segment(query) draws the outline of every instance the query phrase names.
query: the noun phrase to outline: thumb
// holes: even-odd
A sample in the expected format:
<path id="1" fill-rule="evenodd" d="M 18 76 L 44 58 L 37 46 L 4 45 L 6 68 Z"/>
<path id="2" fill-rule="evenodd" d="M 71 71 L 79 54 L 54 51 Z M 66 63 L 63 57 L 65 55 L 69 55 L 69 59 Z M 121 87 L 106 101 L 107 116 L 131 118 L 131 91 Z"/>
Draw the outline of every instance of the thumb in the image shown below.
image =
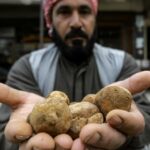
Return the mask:
<path id="1" fill-rule="evenodd" d="M 1 83 L 0 84 L 0 103 L 4 103 L 4 104 L 8 105 L 13 108 L 14 107 L 18 105 L 23 103 L 24 97 L 28 96 L 27 95 L 27 92 L 20 91 L 10 87 L 5 84 Z"/>
<path id="2" fill-rule="evenodd" d="M 135 94 L 143 91 L 150 87 L 150 71 L 143 71 L 138 73 L 137 73 L 126 79 L 112 84 L 110 85 L 116 85 L 121 86 L 127 89 L 133 94 Z"/>
<path id="3" fill-rule="evenodd" d="M 142 132 L 143 132 L 145 125 L 144 117 L 143 116 L 136 106 L 134 100 L 132 103 L 130 112 L 122 110 L 116 109 L 109 112 L 106 117 L 106 122 L 108 122 L 111 126 L 128 135 L 135 135 L 133 136 L 140 134 Z"/>

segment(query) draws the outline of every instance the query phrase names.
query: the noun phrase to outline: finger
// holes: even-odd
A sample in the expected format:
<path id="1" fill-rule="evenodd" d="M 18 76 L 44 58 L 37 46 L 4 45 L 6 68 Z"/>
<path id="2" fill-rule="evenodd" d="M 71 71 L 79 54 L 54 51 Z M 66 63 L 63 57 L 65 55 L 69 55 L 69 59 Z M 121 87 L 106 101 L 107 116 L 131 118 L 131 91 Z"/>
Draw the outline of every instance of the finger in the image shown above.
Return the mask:
<path id="1" fill-rule="evenodd" d="M 137 73 L 126 79 L 122 81 L 117 82 L 110 85 L 115 85 L 122 86 L 127 89 L 133 94 L 135 94 L 143 91 L 150 87 L 150 71 L 144 71 Z"/>
<path id="2" fill-rule="evenodd" d="M 22 103 L 22 101 L 24 98 L 25 96 L 26 98 L 27 94 L 28 93 L 14 89 L 4 84 L 0 83 L 0 102 L 10 106 L 15 107 L 17 105 Z"/>
<path id="3" fill-rule="evenodd" d="M 70 150 L 85 150 L 85 144 L 83 144 L 83 143 L 80 139 L 79 137 L 78 139 L 74 140 L 72 147 L 72 149 Z"/>
<path id="4" fill-rule="evenodd" d="M 66 134 L 62 134 L 55 137 L 55 141 L 56 147 L 55 145 L 55 150 L 61 150 L 59 149 L 64 150 L 70 150 L 72 146 L 73 142 L 72 138 L 68 135 Z"/>
<path id="5" fill-rule="evenodd" d="M 21 106 L 20 108 L 21 104 L 17 105 L 19 106 L 17 109 L 13 110 L 13 112 L 10 117 L 10 119 L 5 128 L 5 135 L 7 139 L 13 142 L 20 142 L 25 140 L 29 138 L 32 134 L 32 129 L 31 125 L 27 122 L 27 118 L 29 114 L 32 110 L 34 105 L 34 99 L 38 101 L 39 99 L 43 100 L 42 98 L 36 95 L 32 94 L 27 94 L 25 98 L 26 103 L 29 103 L 27 104 L 22 104 L 22 108 Z"/>
<path id="6" fill-rule="evenodd" d="M 23 121 L 10 121 L 6 126 L 5 131 L 5 135 L 8 140 L 15 143 L 21 142 L 28 139 L 32 134 L 32 128 L 27 122 Z"/>
<path id="7" fill-rule="evenodd" d="M 111 126 L 128 135 L 137 135 L 141 133 L 144 129 L 145 125 L 144 117 L 143 116 L 137 108 L 136 105 L 132 104 L 131 108 L 131 112 L 129 112 L 122 110 L 113 110 L 107 114 L 106 118 L 106 122 L 108 122 Z"/>
<path id="8" fill-rule="evenodd" d="M 109 126 L 109 124 L 105 123 L 101 124 L 89 124 L 83 127 L 80 134 L 81 141 L 86 144 L 96 148 L 103 149 L 113 150 L 118 148 L 125 143 L 126 139 L 126 137 L 121 133 Z"/>
<path id="9" fill-rule="evenodd" d="M 31 138 L 30 139 L 30 140 L 25 143 L 21 144 L 19 148 L 19 150 L 38 150 L 36 149 L 43 150 L 53 150 L 55 147 L 55 143 L 52 137 L 45 133 L 40 133 L 38 134 L 37 134 Z"/>

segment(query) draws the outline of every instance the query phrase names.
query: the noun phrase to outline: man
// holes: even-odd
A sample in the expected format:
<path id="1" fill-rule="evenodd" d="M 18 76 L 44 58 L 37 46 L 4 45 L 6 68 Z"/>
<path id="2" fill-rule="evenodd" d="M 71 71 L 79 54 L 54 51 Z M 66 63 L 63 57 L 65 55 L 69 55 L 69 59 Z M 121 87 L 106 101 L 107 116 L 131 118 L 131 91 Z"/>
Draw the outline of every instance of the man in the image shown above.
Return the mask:
<path id="1" fill-rule="evenodd" d="M 95 93 L 105 86 L 114 82 L 119 81 L 118 84 L 127 88 L 134 94 L 148 87 L 144 81 L 145 75 L 149 77 L 149 72 L 144 72 L 144 78 L 139 75 L 126 79 L 135 73 L 139 71 L 134 59 L 128 54 L 122 51 L 107 48 L 95 43 L 96 26 L 95 21 L 98 8 L 98 0 L 46 0 L 44 4 L 44 8 L 47 26 L 50 30 L 49 34 L 52 36 L 54 43 L 51 43 L 47 48 L 27 54 L 15 63 L 10 72 L 8 77 L 7 84 L 13 88 L 7 86 L 2 84 L 0 86 L 1 95 L 0 96 L 0 102 L 7 104 L 1 107 L 0 127 L 1 131 L 0 136 L 0 148 L 3 150 L 26 150 L 39 149 L 43 150 L 48 149 L 63 149 L 82 150 L 86 149 L 93 150 L 114 150 L 119 149 L 124 150 L 135 150 L 142 149 L 144 145 L 149 143 L 147 136 L 150 132 L 150 128 L 148 125 L 150 122 L 149 116 L 150 116 L 149 104 L 145 97 L 140 94 L 135 96 L 135 102 L 132 103 L 131 111 L 129 112 L 118 110 L 111 111 L 106 118 L 106 123 L 100 125 L 98 124 L 90 124 L 86 126 L 81 130 L 80 137 L 73 141 L 69 135 L 65 134 L 59 135 L 53 138 L 46 133 L 33 134 L 31 126 L 26 121 L 28 115 L 36 102 L 44 100 L 43 96 L 47 96 L 50 91 L 57 90 L 65 92 L 69 97 L 73 101 L 81 100 L 86 94 Z M 136 86 L 139 84 L 137 79 L 142 80 L 141 86 Z M 8 140 L 18 144 L 13 144 L 7 141 Z M 4 135 L 4 127 L 5 129 L 6 138 Z"/>

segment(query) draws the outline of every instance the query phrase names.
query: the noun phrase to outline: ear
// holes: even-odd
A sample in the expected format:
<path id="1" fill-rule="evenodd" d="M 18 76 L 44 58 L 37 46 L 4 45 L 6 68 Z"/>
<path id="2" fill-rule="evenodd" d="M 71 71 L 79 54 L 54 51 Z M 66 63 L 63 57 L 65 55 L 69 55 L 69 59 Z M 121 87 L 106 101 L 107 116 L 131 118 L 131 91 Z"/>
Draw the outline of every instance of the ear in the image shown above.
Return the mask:
<path id="1" fill-rule="evenodd" d="M 52 37 L 53 27 L 54 26 L 51 26 L 48 31 L 49 38 L 50 37 Z"/>

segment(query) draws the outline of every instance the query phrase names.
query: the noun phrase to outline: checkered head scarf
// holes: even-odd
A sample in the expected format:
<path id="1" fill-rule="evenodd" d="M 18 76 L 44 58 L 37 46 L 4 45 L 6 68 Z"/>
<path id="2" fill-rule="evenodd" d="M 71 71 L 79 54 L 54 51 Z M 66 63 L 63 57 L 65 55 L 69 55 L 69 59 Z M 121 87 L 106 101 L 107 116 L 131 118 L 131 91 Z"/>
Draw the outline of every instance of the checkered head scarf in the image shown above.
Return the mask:
<path id="1" fill-rule="evenodd" d="M 56 4 L 61 0 L 44 0 L 44 5 L 43 3 L 44 10 L 44 14 L 46 21 L 46 25 L 50 30 L 51 27 L 51 23 L 52 25 L 51 19 L 49 14 L 52 10 L 52 8 L 53 8 L 55 4 Z M 98 8 L 98 0 L 87 0 L 91 3 L 94 13 L 97 14 Z"/>

